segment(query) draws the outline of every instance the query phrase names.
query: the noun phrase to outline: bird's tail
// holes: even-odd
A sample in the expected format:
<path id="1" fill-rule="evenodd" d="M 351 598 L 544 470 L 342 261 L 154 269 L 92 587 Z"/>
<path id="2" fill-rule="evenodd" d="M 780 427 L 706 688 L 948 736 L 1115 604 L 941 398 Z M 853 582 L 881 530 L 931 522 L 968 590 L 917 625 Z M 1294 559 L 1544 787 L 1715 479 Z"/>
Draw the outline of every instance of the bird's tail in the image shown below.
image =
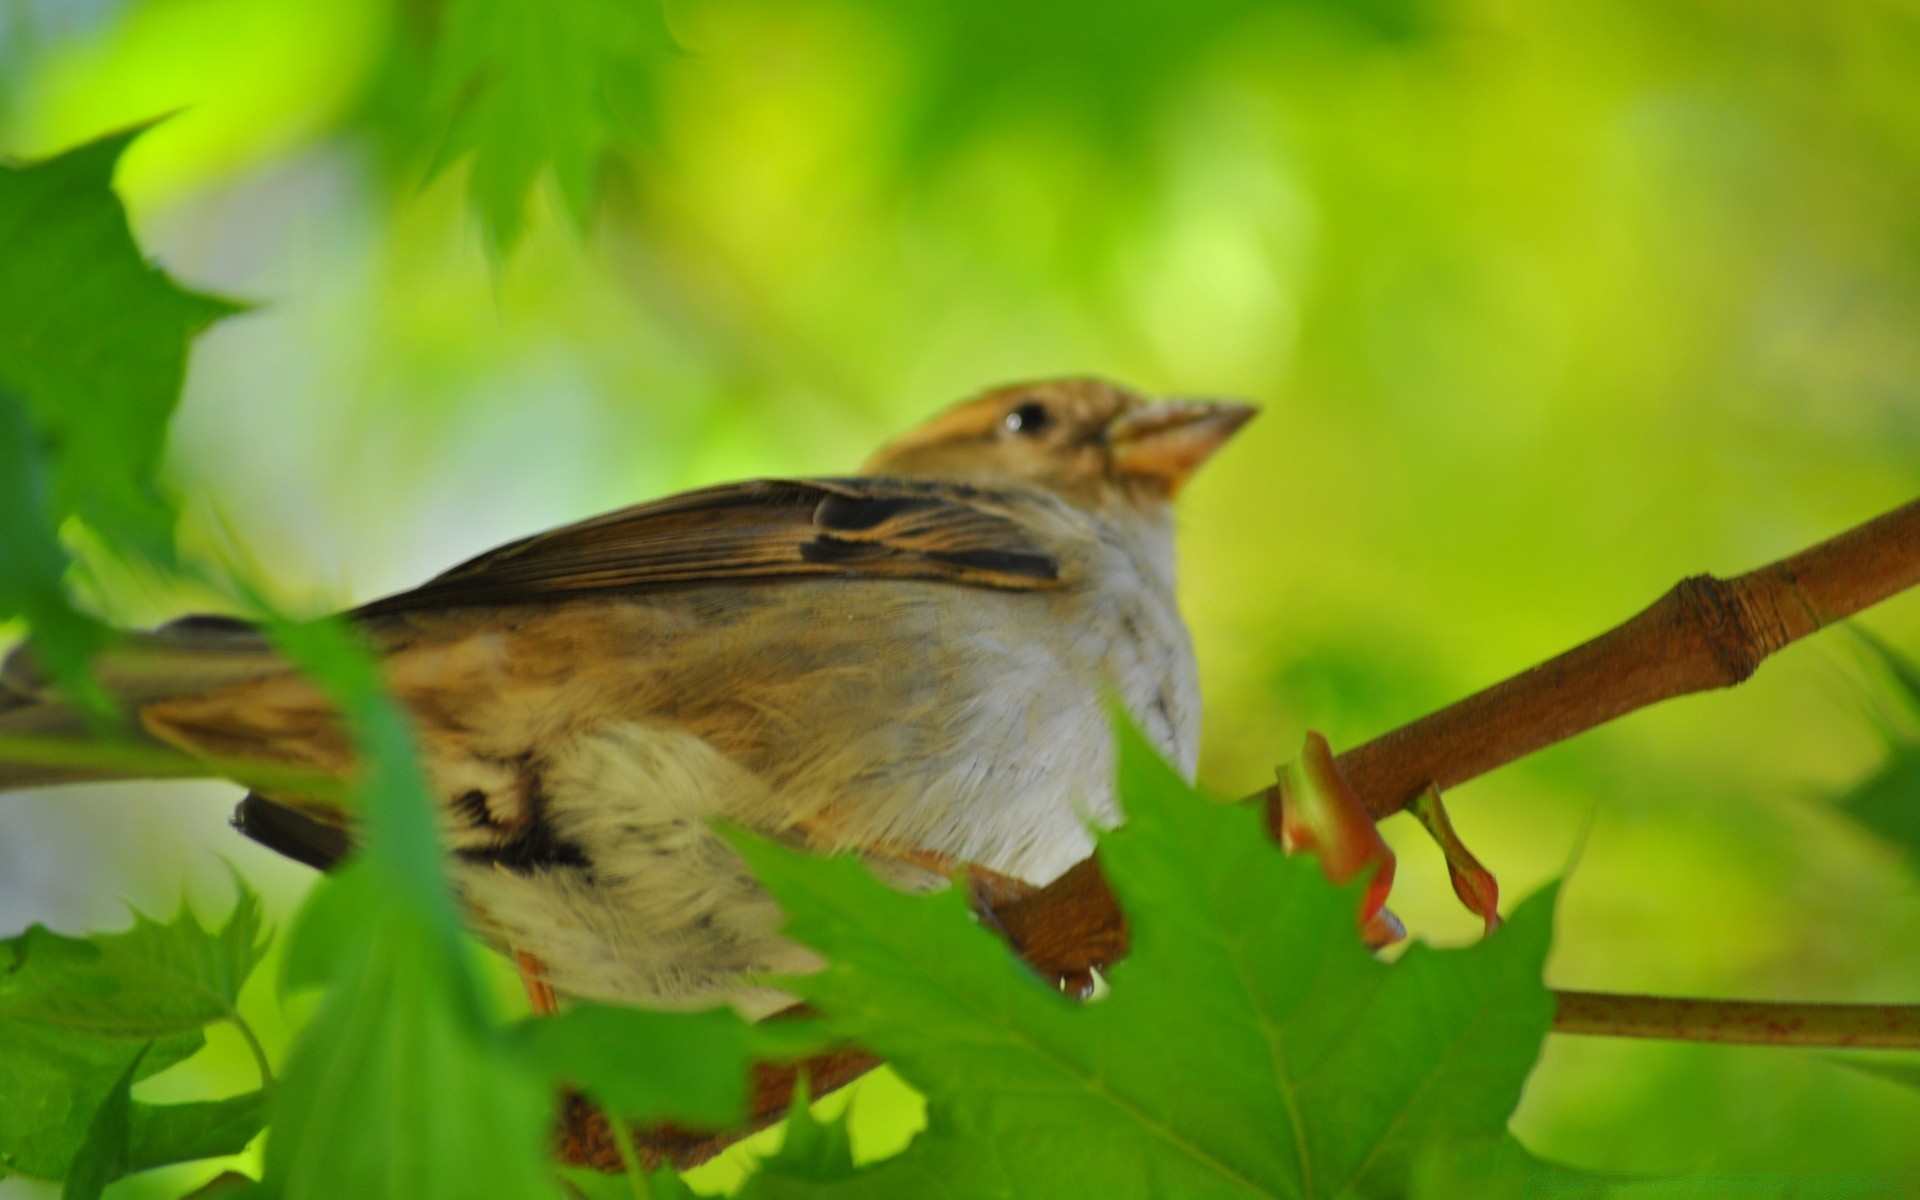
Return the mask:
<path id="1" fill-rule="evenodd" d="M 153 631 L 125 634 L 95 660 L 93 670 L 100 684 L 130 718 L 129 729 L 107 744 L 100 741 L 82 712 L 59 692 L 27 647 L 18 648 L 0 664 L 0 791 L 75 782 L 139 778 L 186 773 L 193 759 L 175 752 L 137 726 L 137 710 L 155 700 L 204 692 L 287 670 L 284 662 L 254 627 L 228 617 L 187 617 Z"/>

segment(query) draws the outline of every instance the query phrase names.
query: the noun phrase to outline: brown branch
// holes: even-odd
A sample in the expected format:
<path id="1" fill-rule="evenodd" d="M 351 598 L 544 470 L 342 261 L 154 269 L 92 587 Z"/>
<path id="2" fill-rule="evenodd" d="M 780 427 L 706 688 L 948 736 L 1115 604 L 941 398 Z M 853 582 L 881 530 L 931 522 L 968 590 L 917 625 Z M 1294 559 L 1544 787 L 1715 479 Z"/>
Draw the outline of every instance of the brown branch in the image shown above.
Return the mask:
<path id="1" fill-rule="evenodd" d="M 1796 1046 L 1920 1049 L 1920 1005 L 1804 1004 L 1692 999 L 1568 991 L 1555 993 L 1558 1006 L 1553 1028 L 1558 1033 L 1728 1043 Z"/>
<path id="2" fill-rule="evenodd" d="M 1642 613 L 1581 646 L 1338 756 L 1339 768 L 1376 819 L 1398 811 L 1432 784 L 1445 789 L 1659 701 L 1740 683 L 1779 648 L 1920 583 L 1920 499 L 1790 557 L 1729 580 L 1701 575 L 1682 581 Z M 1024 958 L 1044 972 L 1070 973 L 1111 962 L 1125 954 L 1125 921 L 1091 858 L 1032 895 L 995 908 L 994 914 Z M 1277 791 L 1269 788 L 1248 798 L 1267 804 L 1271 829 L 1278 830 Z"/>
<path id="3" fill-rule="evenodd" d="M 1739 684 L 1777 649 L 1920 583 L 1920 499 L 1790 557 L 1727 581 L 1704 575 L 1683 580 L 1645 611 L 1589 642 L 1339 756 L 1339 767 L 1376 819 L 1393 814 L 1432 785 L 1445 789 L 1659 701 Z M 1804 1045 L 1920 1046 L 1920 1007 L 1800 1005 L 1561 993 L 1555 1029 L 1567 1033 Z M 1125 921 L 1093 858 L 1029 894 L 990 896 L 990 914 L 1022 957 L 1044 974 L 1064 978 L 1121 959 L 1128 948 Z M 692 1138 L 678 1130 L 640 1130 L 639 1144 L 656 1160 L 690 1166 L 779 1117 L 790 1096 L 793 1074 L 764 1069 L 757 1077 L 750 1128 L 734 1133 Z M 820 1061 L 816 1095 L 858 1076 L 878 1061 L 854 1051 Z M 1247 798 L 1268 806 L 1270 827 L 1278 831 L 1277 791 L 1270 787 Z"/>

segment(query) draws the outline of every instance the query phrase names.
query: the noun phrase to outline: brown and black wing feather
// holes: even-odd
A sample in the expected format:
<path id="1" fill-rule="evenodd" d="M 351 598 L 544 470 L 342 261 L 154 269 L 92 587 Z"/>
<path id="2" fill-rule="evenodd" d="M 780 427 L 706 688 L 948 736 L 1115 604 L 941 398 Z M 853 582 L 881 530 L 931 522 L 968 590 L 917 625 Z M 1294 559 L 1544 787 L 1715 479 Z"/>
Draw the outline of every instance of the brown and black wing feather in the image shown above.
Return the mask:
<path id="1" fill-rule="evenodd" d="M 1040 590 L 1062 586 L 1063 564 L 1035 541 L 1020 518 L 1017 498 L 987 490 L 903 478 L 761 480 L 707 488 L 616 511 L 502 546 L 444 573 L 417 589 L 370 603 L 356 611 L 361 617 L 451 607 L 548 601 L 599 594 L 638 594 L 715 583 L 835 576 L 933 580 L 1006 590 Z"/>
<path id="2" fill-rule="evenodd" d="M 363 617 L 473 606 L 545 603 L 602 595 L 652 593 L 719 582 L 750 583 L 826 577 L 929 580 L 1004 590 L 1044 591 L 1064 586 L 1068 568 L 1036 540 L 1023 513 L 1036 499 L 949 483 L 872 477 L 791 481 L 765 479 L 698 490 L 609 513 L 501 546 L 446 572 L 418 588 L 370 603 L 354 613 Z M 352 852 L 353 835 L 346 825 L 257 794 L 246 796 L 233 819 L 240 832 L 280 853 L 324 871 Z"/>

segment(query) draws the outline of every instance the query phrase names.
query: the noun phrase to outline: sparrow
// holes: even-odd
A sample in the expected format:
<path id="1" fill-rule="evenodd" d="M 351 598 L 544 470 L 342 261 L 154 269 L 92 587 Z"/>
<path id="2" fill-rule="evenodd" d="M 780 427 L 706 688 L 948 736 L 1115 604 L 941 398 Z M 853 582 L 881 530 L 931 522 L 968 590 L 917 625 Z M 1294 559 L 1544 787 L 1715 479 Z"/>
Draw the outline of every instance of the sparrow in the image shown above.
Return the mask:
<path id="1" fill-rule="evenodd" d="M 1192 777 L 1201 719 L 1194 653 L 1176 601 L 1171 503 L 1196 470 L 1256 412 L 1242 403 L 1148 398 L 1101 379 L 1072 378 L 995 388 L 882 446 L 853 477 L 732 482 L 625 508 L 510 543 L 347 615 L 382 658 L 386 681 L 412 718 L 459 897 L 476 932 L 519 964 L 538 1009 L 565 997 L 684 1009 L 724 1002 L 757 1016 L 789 1003 L 756 977 L 817 969 L 813 954 L 780 937 L 780 912 L 713 826 L 721 821 L 819 852 L 859 854 L 898 887 L 934 887 L 963 865 L 1040 886 L 1092 852 L 1092 829 L 1117 823 L 1107 702 L 1113 696 L 1171 762 Z M 350 778 L 355 755 L 329 702 L 244 621 L 192 615 L 128 639 L 95 668 L 148 737 L 194 756 L 260 761 Z M 311 796 L 254 790 L 233 818 L 239 832 L 292 859 L 326 870 L 352 854 L 356 833 L 348 812 Z M 0 667 L 0 735 L 78 735 L 84 728 L 24 651 Z M 75 773 L 0 765 L 0 788 L 68 781 Z"/>

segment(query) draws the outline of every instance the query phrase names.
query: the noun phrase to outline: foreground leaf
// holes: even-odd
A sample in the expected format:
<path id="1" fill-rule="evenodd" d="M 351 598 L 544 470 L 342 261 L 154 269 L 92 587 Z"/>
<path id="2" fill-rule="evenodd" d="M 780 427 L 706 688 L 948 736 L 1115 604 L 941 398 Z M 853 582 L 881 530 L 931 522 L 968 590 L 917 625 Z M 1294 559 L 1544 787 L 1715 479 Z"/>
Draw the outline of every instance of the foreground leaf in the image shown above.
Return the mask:
<path id="1" fill-rule="evenodd" d="M 15 961 L 0 988 L 0 1020 L 15 1019 L 106 1037 L 155 1038 L 196 1030 L 216 1021 L 236 1018 L 240 991 L 265 951 L 259 896 L 236 877 L 237 897 L 225 924 L 215 931 L 203 926 L 189 904 L 184 904 L 173 919 L 162 923 L 135 911 L 133 927 L 122 933 L 70 938 L 36 926 L 8 943 Z"/>
<path id="2" fill-rule="evenodd" d="M 128 1086 L 190 1057 L 204 1045 L 203 1027 L 218 1020 L 239 1020 L 237 998 L 263 950 L 258 897 L 238 881 L 236 903 L 223 926 L 209 930 L 185 904 L 175 918 L 163 923 L 136 913 L 132 930 L 83 938 L 66 937 L 37 926 L 0 944 L 0 1160 L 21 1173 L 56 1179 L 69 1176 L 78 1162 L 91 1172 L 103 1167 L 81 1148 L 124 1077 Z M 259 1131 L 265 1112 L 260 1093 L 225 1100 L 169 1106 L 129 1102 L 121 1157 L 108 1164 L 108 1178 L 162 1164 L 237 1152 Z"/>
<path id="3" fill-rule="evenodd" d="M 236 306 L 182 289 L 141 255 L 111 184 L 118 158 L 140 131 L 129 129 L 40 162 L 0 167 L 0 373 L 0 560 L 0 617 L 25 615 L 54 675 L 75 695 L 99 698 L 85 680 L 84 659 L 105 638 L 102 627 L 68 607 L 59 582 L 68 558 L 55 537 L 62 520 L 77 515 L 115 547 L 170 564 L 175 509 L 157 481 L 168 420 L 178 402 L 190 339 Z"/>
<path id="4" fill-rule="evenodd" d="M 276 1095 L 261 1195 L 282 1197 L 510 1198 L 552 1195 L 544 1151 L 554 1099 L 543 1075 L 508 1043 L 482 999 L 448 888 L 430 799 L 416 762 L 411 732 L 398 706 L 386 695 L 373 662 L 338 624 L 296 626 L 277 621 L 272 629 L 279 646 L 327 691 L 342 711 L 362 759 L 357 792 L 367 845 L 348 867 L 320 885 L 297 921 L 289 949 L 290 979 L 328 985 L 319 1007 L 292 1050 Z"/>
<path id="5" fill-rule="evenodd" d="M 0 1165 L 10 1171 L 46 1179 L 64 1179 L 85 1140 L 93 1115 L 137 1058 L 135 1083 L 194 1055 L 205 1043 L 199 1032 L 158 1040 L 142 1058 L 143 1042 L 101 1038 L 19 1020 L 0 1020 Z"/>
<path id="6" fill-rule="evenodd" d="M 1417 945 L 1392 967 L 1373 960 L 1354 937 L 1351 895 L 1330 888 L 1314 863 L 1280 857 L 1249 810 L 1219 807 L 1192 792 L 1131 733 L 1122 739 L 1125 828 L 1103 839 L 1099 856 L 1130 917 L 1134 947 L 1105 1000 L 1076 1008 L 1021 968 L 969 916 L 957 890 L 922 898 L 893 893 L 851 860 L 822 860 L 743 838 L 740 848 L 789 915 L 791 932 L 829 957 L 826 971 L 789 982 L 842 1032 L 881 1054 L 929 1098 L 929 1129 L 906 1154 L 832 1190 L 832 1194 L 893 1194 L 1020 1195 L 1345 1197 L 1403 1195 L 1417 1159 L 1449 1138 L 1500 1138 L 1552 1018 L 1552 999 L 1539 978 L 1551 931 L 1551 890 L 1521 905 L 1508 927 L 1471 949 L 1444 952 Z"/>
<path id="7" fill-rule="evenodd" d="M 527 1058 L 557 1083 L 578 1087 L 602 1106 L 634 1123 L 674 1120 L 696 1128 L 726 1129 L 744 1118 L 751 1064 L 764 1057 L 790 1056 L 818 1046 L 823 1039 L 806 1027 L 753 1026 L 730 1010 L 690 1013 L 656 1012 L 589 1004 L 549 1017 L 524 1021 L 511 1030 L 512 1041 Z"/>
<path id="8" fill-rule="evenodd" d="M 473 1000 L 432 923 L 404 906 L 391 902 L 384 920 L 362 931 L 357 955 L 345 960 L 286 1064 L 276 1102 L 263 1182 L 267 1194 L 289 1198 L 378 1197 L 528 1197 L 550 1194 L 542 1146 L 553 1099 L 542 1077 L 507 1051 L 472 1011 Z M 364 863 L 320 885 L 328 890 L 363 889 L 378 895 L 385 885 Z"/>
<path id="9" fill-rule="evenodd" d="M 91 1118 L 83 1144 L 63 1188 L 63 1200 L 97 1200 L 109 1183 L 126 1173 L 130 1127 L 131 1089 L 141 1061 L 151 1044 L 142 1047 L 116 1081 Z"/>
<path id="10" fill-rule="evenodd" d="M 135 1102 L 131 1110 L 127 1170 L 134 1173 L 161 1166 L 239 1154 L 265 1126 L 268 1107 L 267 1091 L 262 1089 L 219 1100 L 158 1105 Z"/>

